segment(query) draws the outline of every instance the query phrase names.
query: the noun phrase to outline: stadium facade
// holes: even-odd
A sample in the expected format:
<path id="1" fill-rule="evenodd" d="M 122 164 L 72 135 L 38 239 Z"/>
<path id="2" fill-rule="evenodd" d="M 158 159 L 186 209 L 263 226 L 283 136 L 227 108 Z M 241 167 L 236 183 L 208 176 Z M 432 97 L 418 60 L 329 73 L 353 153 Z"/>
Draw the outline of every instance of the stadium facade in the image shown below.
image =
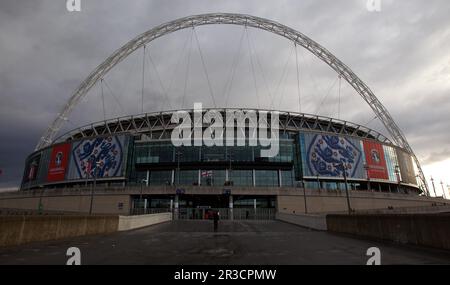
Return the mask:
<path id="1" fill-rule="evenodd" d="M 404 135 L 387 110 L 370 89 L 351 69 L 318 43 L 300 32 L 274 21 L 249 15 L 222 13 L 211 13 L 180 18 L 157 26 L 130 40 L 94 69 L 78 87 L 39 140 L 34 152 L 27 157 L 20 194 L 0 201 L 8 208 L 28 208 L 37 202 L 40 207 L 46 201 L 48 210 L 92 211 L 93 193 L 97 193 L 98 213 L 125 213 L 137 208 L 228 208 L 265 208 L 287 213 L 305 212 L 329 212 L 356 209 L 372 209 L 414 206 L 433 203 L 428 197 L 418 197 L 422 194 L 429 196 L 426 180 L 418 160 Z M 209 146 L 195 143 L 196 131 L 212 128 L 207 122 L 193 130 L 194 144 L 181 146 L 174 144 L 172 134 L 179 127 L 171 119 L 175 111 L 165 111 L 111 119 L 75 129 L 57 138 L 59 131 L 74 108 L 93 86 L 102 79 L 113 67 L 135 51 L 156 39 L 179 30 L 217 24 L 237 25 L 259 29 L 281 36 L 310 52 L 336 72 L 339 78 L 346 81 L 369 106 L 386 129 L 389 138 L 365 126 L 322 116 L 278 111 L 278 127 L 274 134 L 271 121 L 265 126 L 257 125 L 258 133 L 262 131 L 277 137 L 277 156 L 264 156 L 267 144 L 257 145 L 250 144 L 249 130 L 254 122 L 247 121 L 244 125 L 231 130 L 246 137 L 243 144 Z M 208 112 L 219 112 L 224 118 L 230 109 L 208 109 L 202 111 L 202 116 Z M 195 105 L 193 110 L 184 110 L 195 118 Z M 251 109 L 234 110 L 243 112 L 256 111 Z M 352 194 L 352 207 L 349 201 L 348 192 Z M 230 128 L 226 126 L 221 133 L 228 132 Z M 212 92 L 212 106 L 216 106 Z M 72 189 L 79 189 L 77 195 Z M 347 198 L 341 197 L 345 191 Z M 90 203 L 86 198 L 91 195 Z"/>
<path id="2" fill-rule="evenodd" d="M 355 190 L 381 192 L 418 194 L 422 192 L 419 186 L 413 158 L 407 151 L 394 145 L 388 138 L 375 131 L 360 125 L 327 117 L 279 111 L 279 151 L 275 157 L 261 157 L 262 145 L 250 146 L 248 142 L 249 120 L 245 120 L 246 144 L 242 146 L 174 146 L 171 140 L 172 131 L 179 125 L 170 121 L 174 113 L 169 111 L 112 119 L 75 129 L 57 138 L 53 144 L 30 154 L 27 159 L 21 189 L 25 191 L 36 189 L 92 187 L 117 187 L 138 186 L 153 187 L 170 186 L 176 188 L 176 194 L 183 194 L 183 186 L 216 189 L 207 195 L 180 195 L 178 203 L 182 207 L 228 207 L 227 191 L 231 192 L 234 187 L 247 188 L 247 193 L 251 193 L 251 189 L 265 187 L 278 189 L 299 187 L 308 189 L 345 191 L 346 184 L 349 191 Z M 242 195 L 234 200 L 234 207 L 258 205 L 265 208 L 275 208 L 276 195 L 258 196 Z M 145 208 L 168 208 L 175 195 L 152 194 L 145 195 Z M 245 114 L 254 110 L 240 109 L 235 111 Z M 230 109 L 214 109 L 224 115 Z M 203 131 L 211 125 L 203 124 Z M 195 110 L 186 110 L 192 115 Z M 135 196 L 132 200 L 141 199 Z M 207 108 L 204 113 L 212 110 Z"/>

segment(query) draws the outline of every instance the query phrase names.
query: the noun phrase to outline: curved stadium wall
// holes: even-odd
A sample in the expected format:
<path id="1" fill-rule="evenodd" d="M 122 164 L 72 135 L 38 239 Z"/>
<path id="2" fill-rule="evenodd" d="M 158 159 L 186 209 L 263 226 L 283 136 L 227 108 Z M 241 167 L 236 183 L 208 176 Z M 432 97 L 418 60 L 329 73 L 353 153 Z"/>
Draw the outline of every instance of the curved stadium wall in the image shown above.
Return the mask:
<path id="1" fill-rule="evenodd" d="M 261 146 L 187 146 L 175 147 L 171 141 L 171 132 L 177 125 L 170 122 L 173 111 L 166 111 L 118 118 L 88 125 L 71 131 L 61 136 L 50 146 L 34 152 L 27 157 L 21 188 L 25 190 L 43 187 L 50 188 L 85 186 L 94 183 L 112 185 L 173 185 L 270 187 L 304 187 L 312 189 L 329 189 L 344 190 L 346 177 L 350 189 L 389 192 L 422 192 L 417 183 L 416 169 L 411 154 L 395 145 L 383 135 L 366 127 L 349 122 L 327 117 L 288 112 L 279 112 L 279 151 L 277 156 L 268 158 L 260 156 Z M 214 109 L 225 116 L 226 109 Z M 191 116 L 194 110 L 187 110 Z M 249 110 L 239 109 L 244 112 Z"/>

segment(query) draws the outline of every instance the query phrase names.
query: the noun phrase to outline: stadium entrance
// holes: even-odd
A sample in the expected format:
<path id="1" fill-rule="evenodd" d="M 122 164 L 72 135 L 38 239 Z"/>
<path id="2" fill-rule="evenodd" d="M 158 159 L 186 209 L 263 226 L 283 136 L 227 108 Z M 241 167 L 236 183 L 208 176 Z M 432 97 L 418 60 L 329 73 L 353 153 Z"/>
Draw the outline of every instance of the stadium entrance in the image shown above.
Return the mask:
<path id="1" fill-rule="evenodd" d="M 213 218 L 213 213 L 218 211 L 222 220 L 271 220 L 275 218 L 276 206 L 276 196 L 271 196 L 228 195 L 174 195 L 168 196 L 152 195 L 132 196 L 131 215 L 149 214 L 165 212 L 172 212 L 174 215 L 174 219 L 189 220 L 207 220 Z"/>

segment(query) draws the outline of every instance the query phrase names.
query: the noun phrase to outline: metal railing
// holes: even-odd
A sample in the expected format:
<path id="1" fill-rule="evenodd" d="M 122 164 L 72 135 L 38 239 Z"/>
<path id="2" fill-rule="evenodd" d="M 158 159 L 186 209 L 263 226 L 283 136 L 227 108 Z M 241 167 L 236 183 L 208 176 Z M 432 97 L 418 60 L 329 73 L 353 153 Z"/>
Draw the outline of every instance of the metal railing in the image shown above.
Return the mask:
<path id="1" fill-rule="evenodd" d="M 154 214 L 171 212 L 172 211 L 168 208 L 131 208 L 130 211 L 130 215 L 141 215 Z"/>
<path id="2" fill-rule="evenodd" d="M 213 211 L 219 211 L 220 219 L 221 220 L 271 220 L 275 219 L 276 208 L 236 208 L 232 209 L 226 208 L 202 209 L 194 208 L 178 208 L 178 219 L 183 220 L 197 220 L 212 219 L 212 215 Z"/>

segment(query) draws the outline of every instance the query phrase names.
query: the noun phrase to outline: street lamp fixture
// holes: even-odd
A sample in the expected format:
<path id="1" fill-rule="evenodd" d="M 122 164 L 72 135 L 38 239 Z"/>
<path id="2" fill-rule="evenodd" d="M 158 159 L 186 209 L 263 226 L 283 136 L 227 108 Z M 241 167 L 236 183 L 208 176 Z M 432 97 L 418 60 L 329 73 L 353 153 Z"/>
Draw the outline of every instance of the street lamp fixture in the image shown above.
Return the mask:
<path id="1" fill-rule="evenodd" d="M 370 183 L 370 177 L 369 173 L 370 167 L 368 164 L 364 164 L 364 169 L 366 170 L 367 182 L 367 187 L 369 191 L 372 191 Z"/>
<path id="2" fill-rule="evenodd" d="M 435 196 L 436 198 L 437 196 L 435 186 L 433 177 L 430 178 L 432 179 L 430 179 L 432 183 L 433 189 Z"/>
<path id="3" fill-rule="evenodd" d="M 320 192 L 321 188 L 321 185 L 319 177 L 319 176 L 318 172 L 316 175 L 318 185 L 318 189 Z"/>
<path id="4" fill-rule="evenodd" d="M 307 209 L 307 205 L 306 190 L 305 184 L 302 178 L 301 184 L 303 189 L 304 204 L 305 212 L 306 215 L 308 213 Z"/>
<path id="5" fill-rule="evenodd" d="M 226 154 L 226 158 L 228 158 L 229 162 L 229 166 L 227 178 L 228 178 L 227 185 L 232 185 L 231 177 L 232 167 L 232 160 L 233 156 L 232 156 L 231 152 L 229 152 Z"/>
<path id="6" fill-rule="evenodd" d="M 38 206 L 38 213 L 40 216 L 43 212 L 43 206 L 42 199 L 44 191 L 44 189 L 43 185 L 39 185 L 40 190 L 40 194 Z"/>
<path id="7" fill-rule="evenodd" d="M 400 172 L 399 167 L 400 166 L 396 165 L 394 167 L 394 172 L 396 176 L 398 186 L 397 184 L 397 191 L 399 194 L 400 190 Z"/>
<path id="8" fill-rule="evenodd" d="M 93 187 L 91 189 L 91 197 L 90 204 L 89 215 L 93 214 L 92 213 L 93 207 L 94 191 L 95 192 L 97 176 L 99 167 L 100 167 L 101 163 L 102 162 L 96 161 L 95 163 L 94 174 L 94 178 Z"/>
<path id="9" fill-rule="evenodd" d="M 346 172 L 347 168 L 345 164 L 342 161 L 338 164 L 334 164 L 334 167 L 339 167 L 339 165 L 342 169 L 344 179 L 346 195 L 347 204 L 348 212 L 349 216 L 352 212 L 351 206 L 350 204 L 349 193 L 348 189 L 347 176 Z"/>
<path id="10" fill-rule="evenodd" d="M 139 207 L 139 209 L 142 205 L 143 191 L 143 185 L 146 184 L 147 184 L 148 180 L 146 179 L 142 179 L 140 185 L 141 186 L 140 189 Z"/>
<path id="11" fill-rule="evenodd" d="M 180 185 L 180 158 L 183 154 L 183 152 L 179 149 L 176 150 L 177 162 L 177 183 L 175 184 Z"/>
<path id="12" fill-rule="evenodd" d="M 441 180 L 440 184 L 441 184 L 443 196 L 444 199 L 447 199 L 446 196 L 444 188 L 444 184 L 442 180 Z"/>

